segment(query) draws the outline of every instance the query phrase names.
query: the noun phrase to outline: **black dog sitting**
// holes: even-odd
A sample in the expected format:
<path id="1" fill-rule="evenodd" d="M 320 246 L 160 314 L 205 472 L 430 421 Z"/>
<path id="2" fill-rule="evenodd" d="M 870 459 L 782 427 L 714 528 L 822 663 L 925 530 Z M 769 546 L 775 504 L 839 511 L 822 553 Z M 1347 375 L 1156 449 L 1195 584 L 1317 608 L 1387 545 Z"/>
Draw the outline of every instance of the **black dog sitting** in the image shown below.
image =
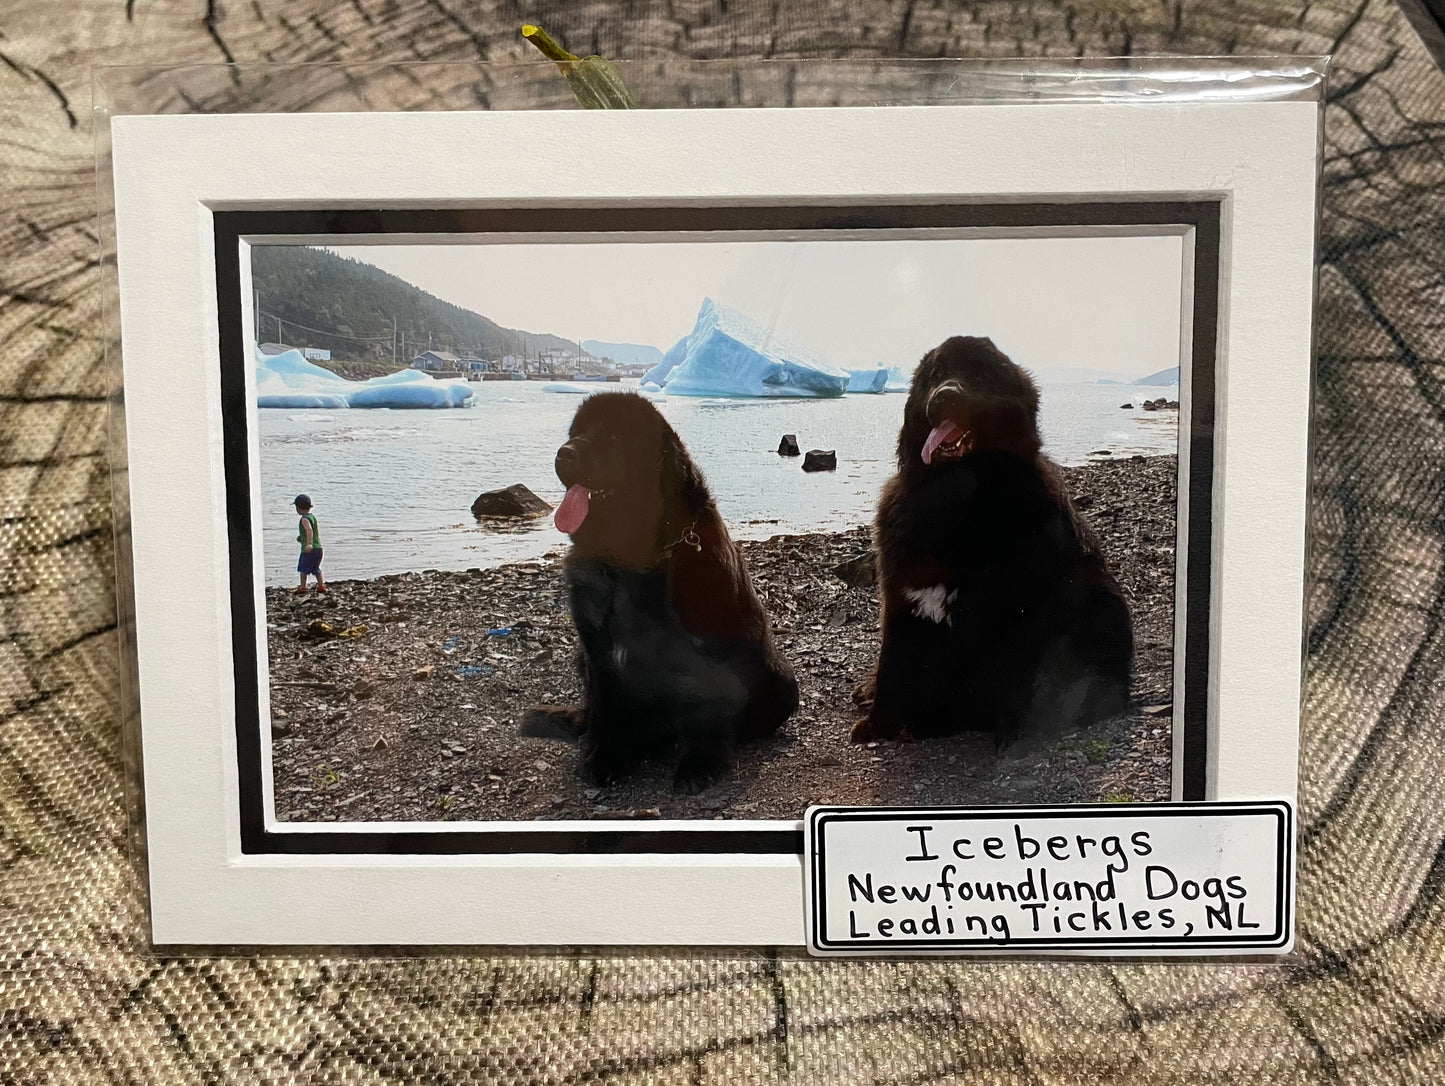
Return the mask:
<path id="1" fill-rule="evenodd" d="M 993 733 L 999 745 L 1083 726 L 1118 713 L 1127 705 L 1133 646 L 1131 621 L 1119 587 L 1106 565 L 1098 540 L 1067 497 L 1058 467 L 1042 454 L 1037 426 L 1038 392 L 1029 376 L 985 338 L 953 337 L 924 357 L 912 380 L 898 446 L 898 471 L 883 488 L 874 529 L 882 614 L 882 644 L 874 675 L 854 696 L 870 710 L 851 732 L 854 742 L 978 731 Z"/>
<path id="2" fill-rule="evenodd" d="M 681 749 L 674 784 L 679 791 L 699 791 L 728 771 L 736 742 L 766 735 L 782 724 L 797 707 L 798 687 L 792 670 L 775 650 L 767 617 L 755 593 L 742 558 L 680 438 L 649 401 L 631 393 L 603 393 L 585 399 L 555 460 L 558 477 L 568 488 L 554 520 L 574 543 L 565 561 L 573 619 L 579 635 L 585 696 L 582 707 L 537 706 L 523 718 L 523 735 L 576 738 L 582 747 L 584 775 L 603 784 L 627 775 L 640 760 Z"/>

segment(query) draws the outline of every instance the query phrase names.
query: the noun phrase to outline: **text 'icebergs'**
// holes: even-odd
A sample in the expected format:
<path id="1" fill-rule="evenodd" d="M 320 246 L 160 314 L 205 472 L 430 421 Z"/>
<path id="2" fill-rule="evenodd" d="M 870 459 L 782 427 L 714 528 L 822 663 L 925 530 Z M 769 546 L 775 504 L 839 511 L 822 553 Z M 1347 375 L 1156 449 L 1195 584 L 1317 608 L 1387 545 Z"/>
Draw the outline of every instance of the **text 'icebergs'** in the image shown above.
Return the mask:
<path id="1" fill-rule="evenodd" d="M 256 350 L 256 375 L 257 407 L 298 409 L 367 408 L 433 409 L 467 406 L 475 394 L 465 381 L 434 379 L 422 371 L 409 369 L 364 381 L 350 381 L 306 360 L 299 350 L 292 349 L 276 355 L 267 355 Z"/>

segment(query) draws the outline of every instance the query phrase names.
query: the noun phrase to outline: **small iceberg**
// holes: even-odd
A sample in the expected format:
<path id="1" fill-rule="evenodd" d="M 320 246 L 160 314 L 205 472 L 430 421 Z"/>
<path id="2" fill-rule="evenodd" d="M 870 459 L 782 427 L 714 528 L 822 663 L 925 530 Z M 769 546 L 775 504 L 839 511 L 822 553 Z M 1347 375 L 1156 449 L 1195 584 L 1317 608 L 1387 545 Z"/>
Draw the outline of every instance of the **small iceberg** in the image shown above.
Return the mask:
<path id="1" fill-rule="evenodd" d="M 541 392 L 557 394 L 586 396 L 601 392 L 614 392 L 628 391 L 618 384 L 609 382 L 568 382 L 558 381 L 545 383 L 541 387 Z M 661 398 L 662 392 L 655 387 L 642 386 L 630 391 L 647 399 Z"/>
<path id="2" fill-rule="evenodd" d="M 906 372 L 899 366 L 885 367 L 880 364 L 875 368 L 850 369 L 849 393 L 877 394 L 882 393 L 908 393 L 911 385 L 912 371 Z"/>
<path id="3" fill-rule="evenodd" d="M 849 381 L 847 392 L 852 393 L 877 394 L 885 391 L 891 371 L 881 366 L 872 368 L 858 369 L 849 369 Z"/>
<path id="4" fill-rule="evenodd" d="M 658 383 L 656 375 L 678 348 L 674 347 L 643 379 L 660 384 L 668 395 L 715 397 L 797 398 L 824 398 L 841 396 L 849 389 L 850 373 L 778 341 L 741 314 L 705 298 L 691 336 L 687 337 L 683 359 Z"/>
<path id="5" fill-rule="evenodd" d="M 299 350 L 292 349 L 276 355 L 255 352 L 256 403 L 259 408 L 315 409 L 373 408 L 432 409 L 468 406 L 475 395 L 464 380 L 435 380 L 422 371 L 409 369 L 364 381 L 350 381 L 306 360 Z"/>

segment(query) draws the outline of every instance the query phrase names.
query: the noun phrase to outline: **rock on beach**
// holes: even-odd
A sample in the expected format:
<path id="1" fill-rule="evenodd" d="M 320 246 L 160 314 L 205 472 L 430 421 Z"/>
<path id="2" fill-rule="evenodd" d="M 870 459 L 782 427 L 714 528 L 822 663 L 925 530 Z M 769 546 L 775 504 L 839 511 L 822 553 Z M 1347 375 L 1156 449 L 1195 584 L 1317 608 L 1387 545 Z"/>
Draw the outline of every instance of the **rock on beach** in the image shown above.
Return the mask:
<path id="1" fill-rule="evenodd" d="M 518 483 L 501 489 L 481 493 L 470 507 L 474 517 L 535 518 L 551 513 L 552 506 L 522 484 Z"/>

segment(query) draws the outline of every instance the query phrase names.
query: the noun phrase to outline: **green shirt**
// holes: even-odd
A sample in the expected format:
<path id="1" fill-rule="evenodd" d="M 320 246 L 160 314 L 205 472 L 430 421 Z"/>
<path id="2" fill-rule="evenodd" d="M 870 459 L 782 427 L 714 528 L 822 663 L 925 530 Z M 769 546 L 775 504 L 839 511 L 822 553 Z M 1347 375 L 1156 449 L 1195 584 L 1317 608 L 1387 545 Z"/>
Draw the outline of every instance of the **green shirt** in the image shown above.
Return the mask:
<path id="1" fill-rule="evenodd" d="M 306 522 L 310 522 L 311 534 L 311 546 L 320 548 L 321 542 L 317 520 L 313 513 L 305 513 L 298 522 L 298 533 L 297 542 L 301 543 L 304 551 L 306 544 L 305 530 L 304 526 Z"/>

